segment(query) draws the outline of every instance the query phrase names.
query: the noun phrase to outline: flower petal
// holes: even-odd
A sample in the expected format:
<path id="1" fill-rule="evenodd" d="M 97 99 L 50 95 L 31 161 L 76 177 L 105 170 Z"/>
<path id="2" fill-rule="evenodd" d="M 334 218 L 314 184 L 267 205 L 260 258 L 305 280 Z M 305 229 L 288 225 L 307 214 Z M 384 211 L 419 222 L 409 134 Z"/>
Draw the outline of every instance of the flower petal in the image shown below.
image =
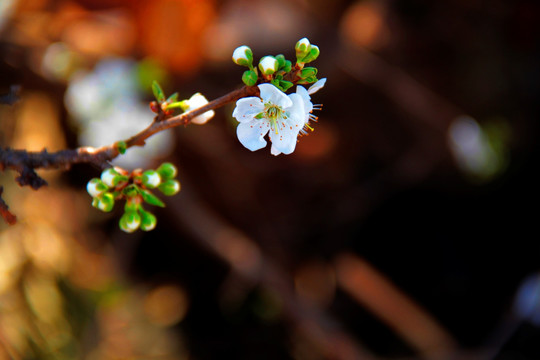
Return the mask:
<path id="1" fill-rule="evenodd" d="M 273 144 L 271 147 L 271 154 L 275 156 L 276 156 L 282 153 L 280 152 L 282 151 L 277 150 L 275 146 Z"/>
<path id="2" fill-rule="evenodd" d="M 288 96 L 272 84 L 265 83 L 258 85 L 260 92 L 260 96 L 264 103 L 270 102 L 283 108 L 290 107 L 292 103 Z"/>
<path id="3" fill-rule="evenodd" d="M 326 78 L 323 78 L 314 83 L 308 90 L 308 94 L 310 94 L 310 95 L 316 92 L 321 89 L 325 85 L 326 81 Z"/>
<path id="4" fill-rule="evenodd" d="M 268 122 L 263 120 L 253 120 L 248 122 L 241 122 L 237 127 L 237 136 L 242 145 L 251 151 L 255 151 L 260 149 L 266 146 L 267 142 L 263 138 L 269 130 L 270 126 Z"/>
<path id="5" fill-rule="evenodd" d="M 309 114 L 313 109 L 313 105 L 311 101 L 310 100 L 311 98 L 308 92 L 304 87 L 299 85 L 297 88 L 296 93 L 300 95 L 301 96 L 304 103 L 304 110 L 306 114 L 305 122 L 307 122 L 309 118 Z"/>
<path id="6" fill-rule="evenodd" d="M 236 121 L 243 122 L 248 122 L 252 120 L 258 114 L 264 111 L 264 106 L 261 99 L 257 97 L 248 97 L 237 100 L 236 107 L 233 112 L 232 116 L 238 120 Z"/>
<path id="7" fill-rule="evenodd" d="M 291 126 L 292 124 L 293 129 L 297 127 L 297 124 L 300 128 L 304 125 L 306 116 L 310 114 L 305 112 L 305 106 L 304 101 L 301 95 L 293 93 L 288 96 L 292 102 L 292 106 L 286 109 L 288 118 L 287 121 Z"/>

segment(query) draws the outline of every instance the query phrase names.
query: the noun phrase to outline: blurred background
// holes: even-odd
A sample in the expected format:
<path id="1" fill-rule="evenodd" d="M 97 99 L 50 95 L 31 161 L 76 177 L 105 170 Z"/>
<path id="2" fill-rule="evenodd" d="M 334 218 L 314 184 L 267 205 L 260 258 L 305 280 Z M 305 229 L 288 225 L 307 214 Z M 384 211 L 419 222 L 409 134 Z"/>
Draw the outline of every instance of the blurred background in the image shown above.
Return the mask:
<path id="1" fill-rule="evenodd" d="M 538 193 L 535 189 L 540 82 L 540 5 L 537 1 L 389 0 L 337 1 L 263 0 L 0 0 L 0 145 L 36 151 L 102 145 L 129 137 L 152 122 L 150 82 L 158 79 L 168 94 L 177 90 L 184 99 L 199 91 L 212 100 L 240 86 L 242 70 L 230 60 L 235 47 L 249 44 L 256 57 L 281 53 L 294 60 L 294 43 L 304 36 L 320 47 L 319 76 L 328 78 L 326 87 L 311 97 L 324 105 L 313 133 L 301 138 L 293 155 L 272 157 L 269 148 L 250 153 L 236 139 L 233 104 L 221 109 L 207 125 L 175 128 L 152 138 L 145 148 L 131 149 L 115 163 L 127 168 L 154 168 L 166 160 L 178 165 L 182 192 L 166 200 L 167 208 L 155 210 L 159 224 L 153 232 L 126 234 L 117 228 L 122 206 L 107 215 L 94 209 L 84 186 L 101 172 L 89 165 L 77 165 L 67 172 L 41 171 L 49 186 L 37 191 L 15 185 L 13 172 L 0 173 L 3 197 L 19 220 L 13 227 L 0 222 L 0 359 L 493 359 L 540 359 L 540 245 L 536 234 Z"/>

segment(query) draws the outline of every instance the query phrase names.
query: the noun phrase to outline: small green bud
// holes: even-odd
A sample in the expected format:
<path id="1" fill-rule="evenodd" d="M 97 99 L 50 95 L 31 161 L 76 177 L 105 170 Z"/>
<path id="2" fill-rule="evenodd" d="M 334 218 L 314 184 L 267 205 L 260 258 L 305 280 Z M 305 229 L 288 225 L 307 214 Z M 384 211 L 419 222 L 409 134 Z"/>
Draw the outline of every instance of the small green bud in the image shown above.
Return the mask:
<path id="1" fill-rule="evenodd" d="M 309 53 L 311 45 L 308 39 L 306 38 L 302 38 L 297 42 L 295 46 L 296 56 L 298 60 L 299 61 L 303 58 Z"/>
<path id="2" fill-rule="evenodd" d="M 253 55 L 252 51 L 249 47 L 244 45 L 239 47 L 234 50 L 232 57 L 233 62 L 234 62 L 239 65 L 251 67 L 253 59 Z"/>
<path id="3" fill-rule="evenodd" d="M 140 215 L 136 212 L 132 211 L 126 213 L 120 218 L 119 222 L 119 226 L 122 230 L 126 232 L 131 233 L 137 230 L 139 227 L 141 223 L 141 219 Z"/>
<path id="4" fill-rule="evenodd" d="M 114 144 L 114 145 L 116 149 L 117 149 L 120 154 L 125 154 L 125 153 L 127 149 L 127 143 L 124 141 L 119 141 Z"/>
<path id="5" fill-rule="evenodd" d="M 152 84 L 152 90 L 155 97 L 158 102 L 164 102 L 166 99 L 166 97 L 161 87 L 158 82 L 154 80 Z"/>
<path id="6" fill-rule="evenodd" d="M 176 180 L 167 180 L 158 186 L 158 188 L 164 195 L 169 196 L 175 195 L 175 194 L 179 192 L 181 187 L 179 182 Z"/>
<path id="7" fill-rule="evenodd" d="M 105 193 L 100 197 L 98 199 L 97 208 L 104 212 L 110 212 L 113 208 L 115 203 L 114 196 L 110 193 Z"/>
<path id="8" fill-rule="evenodd" d="M 149 231 L 153 230 L 156 226 L 157 222 L 157 218 L 151 213 L 146 211 L 140 207 L 139 212 L 141 218 L 140 229 L 144 231 Z"/>
<path id="9" fill-rule="evenodd" d="M 161 178 L 158 172 L 154 170 L 146 170 L 142 175 L 142 184 L 147 188 L 152 189 L 157 187 L 161 182 Z"/>
<path id="10" fill-rule="evenodd" d="M 278 69 L 278 61 L 272 56 L 265 56 L 260 60 L 259 64 L 259 68 L 264 75 L 271 75 L 277 71 Z"/>
<path id="11" fill-rule="evenodd" d="M 141 192 L 140 193 L 144 201 L 152 205 L 161 207 L 165 207 L 165 204 L 157 197 L 149 191 L 145 190 L 141 190 Z M 168 180 L 171 181 L 175 181 L 173 180 Z"/>
<path id="12" fill-rule="evenodd" d="M 258 79 L 258 77 L 257 73 L 253 70 L 247 70 L 243 73 L 242 77 L 242 81 L 248 86 L 253 86 L 257 83 Z"/>
<path id="13" fill-rule="evenodd" d="M 87 191 L 93 198 L 101 196 L 104 192 L 108 190 L 108 188 L 101 180 L 97 178 L 92 178 L 87 184 Z"/>
<path id="14" fill-rule="evenodd" d="M 159 174 L 162 180 L 166 180 L 175 178 L 177 174 L 177 169 L 172 163 L 166 162 L 167 163 L 163 163 L 158 167 L 157 171 Z"/>
<path id="15" fill-rule="evenodd" d="M 280 80 L 279 83 L 280 86 L 279 86 L 284 92 L 286 91 L 294 85 L 292 82 L 284 80 Z"/>

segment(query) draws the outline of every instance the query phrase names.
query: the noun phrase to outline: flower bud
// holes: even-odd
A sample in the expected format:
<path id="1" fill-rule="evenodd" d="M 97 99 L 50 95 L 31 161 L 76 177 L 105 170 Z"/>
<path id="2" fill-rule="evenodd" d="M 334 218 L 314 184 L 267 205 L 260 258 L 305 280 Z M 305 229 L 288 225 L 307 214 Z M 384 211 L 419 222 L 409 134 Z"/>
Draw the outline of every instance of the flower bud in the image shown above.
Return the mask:
<path id="1" fill-rule="evenodd" d="M 274 73 L 278 70 L 278 61 L 272 56 L 265 56 L 260 60 L 259 64 L 259 68 L 264 75 L 270 75 Z"/>
<path id="2" fill-rule="evenodd" d="M 105 193 L 100 197 L 99 196 L 98 201 L 95 207 L 99 209 L 104 212 L 110 212 L 113 208 L 115 203 L 114 196 L 110 193 Z"/>
<path id="3" fill-rule="evenodd" d="M 161 178 L 157 171 L 153 170 L 147 170 L 143 172 L 142 177 L 142 184 L 147 188 L 152 189 L 157 187 L 161 182 Z"/>
<path id="4" fill-rule="evenodd" d="M 141 223 L 141 219 L 140 215 L 136 212 L 132 211 L 124 213 L 124 214 L 119 221 L 119 225 L 120 229 L 126 232 L 131 233 L 138 229 Z"/>
<path id="5" fill-rule="evenodd" d="M 102 172 L 101 177 L 102 182 L 110 188 L 111 188 L 115 187 L 118 182 L 120 181 L 121 175 L 113 168 L 108 168 Z"/>
<path id="6" fill-rule="evenodd" d="M 244 45 L 239 47 L 234 50 L 232 57 L 233 62 L 234 62 L 239 65 L 244 66 L 250 66 L 252 63 L 253 59 L 253 55 L 252 51 L 249 47 Z"/>
<path id="7" fill-rule="evenodd" d="M 253 86 L 257 83 L 258 79 L 258 76 L 256 72 L 252 70 L 247 70 L 243 73 L 242 80 L 247 86 Z"/>
<path id="8" fill-rule="evenodd" d="M 310 45 L 311 47 L 309 40 L 306 38 L 302 38 L 297 42 L 295 46 L 296 56 L 298 60 L 299 60 L 303 58 L 308 54 L 310 50 Z"/>
<path id="9" fill-rule="evenodd" d="M 93 198 L 101 196 L 104 192 L 108 190 L 107 186 L 99 179 L 97 178 L 93 178 L 88 182 L 87 187 L 87 191 Z"/>
<path id="10" fill-rule="evenodd" d="M 158 167 L 157 171 L 160 176 L 162 180 L 166 180 L 175 178 L 177 174 L 177 169 L 172 163 L 166 162 L 167 163 L 163 163 Z"/>
<path id="11" fill-rule="evenodd" d="M 312 44 L 309 53 L 300 61 L 303 63 L 308 63 L 313 61 L 317 59 L 320 53 L 318 46 Z"/>
<path id="12" fill-rule="evenodd" d="M 186 112 L 196 109 L 208 104 L 208 101 L 205 96 L 199 93 L 195 93 L 189 100 L 186 100 L 187 107 L 185 109 Z M 211 110 L 197 116 L 191 120 L 192 123 L 200 125 L 204 124 L 214 116 L 215 112 Z"/>
<path id="13" fill-rule="evenodd" d="M 179 192 L 181 187 L 179 182 L 176 180 L 167 180 L 158 186 L 158 188 L 164 195 L 169 196 L 175 195 L 175 194 Z"/>
<path id="14" fill-rule="evenodd" d="M 146 211 L 141 208 L 139 211 L 141 219 L 140 228 L 144 231 L 149 231 L 154 229 L 157 223 L 157 218 L 151 213 Z"/>

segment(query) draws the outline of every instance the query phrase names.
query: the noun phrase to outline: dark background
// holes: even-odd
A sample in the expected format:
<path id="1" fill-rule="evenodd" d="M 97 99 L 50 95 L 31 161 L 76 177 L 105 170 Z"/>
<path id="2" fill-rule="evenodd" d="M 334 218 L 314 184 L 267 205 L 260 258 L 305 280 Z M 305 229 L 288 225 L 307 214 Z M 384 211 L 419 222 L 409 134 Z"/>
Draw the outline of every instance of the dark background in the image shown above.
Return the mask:
<path id="1" fill-rule="evenodd" d="M 76 131 L 62 102 L 70 76 L 46 77 L 36 65 L 49 43 L 62 42 L 76 54 L 73 68 L 90 68 L 102 58 L 112 55 L 136 59 L 155 58 L 166 73 L 166 92 L 180 91 L 182 96 L 200 91 L 210 100 L 239 87 L 242 70 L 228 60 L 236 45 L 251 45 L 257 59 L 265 55 L 283 53 L 291 60 L 295 41 L 305 36 L 320 47 L 319 78 L 327 77 L 327 85 L 311 97 L 324 105 L 313 133 L 301 138 L 294 154 L 273 157 L 267 148 L 251 153 L 236 140 L 231 105 L 217 111 L 209 125 L 174 129 L 175 146 L 154 164 L 166 160 L 177 164 L 183 190 L 158 211 L 159 226 L 150 233 L 123 234 L 116 225 L 122 209 L 108 216 L 96 214 L 83 190 L 87 180 L 100 174 L 96 168 L 80 165 L 54 179 L 45 191 L 68 191 L 67 199 L 77 193 L 81 201 L 67 201 L 72 211 L 82 215 L 67 237 L 111 265 L 110 275 L 122 294 L 138 291 L 141 298 L 152 289 L 168 283 L 181 289 L 189 304 L 184 317 L 164 327 L 173 345 L 166 358 L 311 359 L 334 358 L 461 358 L 539 359 L 538 327 L 513 304 L 521 282 L 538 271 L 539 243 L 536 235 L 536 141 L 540 76 L 539 5 L 533 1 L 293 1 L 287 2 L 203 1 L 196 5 L 189 1 L 80 1 L 17 1 L 0 34 L 0 86 L 4 95 L 13 84 L 21 85 L 20 103 L 0 109 L 3 146 L 15 146 L 17 112 L 28 93 L 43 92 L 55 107 L 65 146 L 78 147 Z M 66 304 L 74 303 L 72 291 L 83 305 L 77 312 L 64 311 L 73 339 L 69 349 L 22 345 L 3 335 L 4 353 L 29 358 L 61 358 L 84 358 L 94 351 L 94 358 L 139 357 L 144 353 L 123 353 L 107 342 L 107 320 L 95 320 L 101 304 L 89 300 L 88 288 L 101 295 L 111 290 L 70 281 L 74 266 L 53 276 Z M 378 276 L 363 290 L 399 313 L 408 311 L 401 301 L 378 291 L 386 284 L 412 301 L 420 312 L 440 325 L 446 342 L 438 348 L 438 337 L 425 338 L 424 349 L 391 325 L 399 322 L 409 332 L 419 331 L 418 324 L 376 311 L 347 287 L 366 269 L 359 264 L 350 276 L 340 275 L 343 256 L 370 265 Z M 450 146 L 449 129 L 462 114 L 474 118 L 495 148 L 499 166 L 492 172 L 461 169 Z M 85 48 L 77 24 L 104 25 L 103 34 L 109 31 L 103 14 L 124 19 L 119 31 L 132 41 L 118 48 L 108 44 Z M 32 193 L 7 184 L 13 181 L 8 172 L 0 180 L 10 195 L 4 196 L 15 212 L 18 198 Z M 535 286 L 523 293 L 536 310 Z M 198 18 L 200 25 L 181 25 Z M 60 226 L 49 218 L 51 228 Z M 3 333 L 11 324 L 5 320 Z M 3 225 L 2 232 L 14 231 Z"/>

